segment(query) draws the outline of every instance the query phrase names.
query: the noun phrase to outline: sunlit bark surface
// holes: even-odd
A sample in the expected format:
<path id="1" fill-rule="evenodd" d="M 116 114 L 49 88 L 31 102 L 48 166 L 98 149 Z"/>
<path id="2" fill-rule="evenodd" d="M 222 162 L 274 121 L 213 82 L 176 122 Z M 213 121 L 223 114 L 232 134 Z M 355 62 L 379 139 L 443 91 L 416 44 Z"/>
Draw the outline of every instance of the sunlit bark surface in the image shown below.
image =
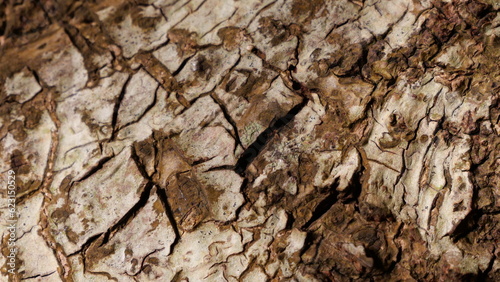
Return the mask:
<path id="1" fill-rule="evenodd" d="M 161 0 L 45 1 L 12 0 L 0 2 L 0 170 L 2 174 L 2 199 L 6 199 L 6 171 L 13 168 L 17 177 L 17 274 L 9 279 L 31 281 L 410 281 L 500 281 L 500 190 L 500 63 L 500 3 L 495 0 L 450 1 L 416 0 L 373 1 L 283 0 Z M 2 227 L 1 281 L 7 281 L 8 232 Z M 0 202 L 2 224 L 7 220 L 7 200 Z"/>

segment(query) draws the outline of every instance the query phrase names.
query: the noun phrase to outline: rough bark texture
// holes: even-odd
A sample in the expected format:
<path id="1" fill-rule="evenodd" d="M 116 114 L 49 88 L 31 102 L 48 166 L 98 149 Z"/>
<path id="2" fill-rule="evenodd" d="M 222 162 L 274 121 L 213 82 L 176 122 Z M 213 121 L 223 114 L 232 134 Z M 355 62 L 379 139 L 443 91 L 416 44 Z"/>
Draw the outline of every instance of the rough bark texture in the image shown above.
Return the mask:
<path id="1" fill-rule="evenodd" d="M 12 0 L 0 2 L 0 171 L 16 170 L 18 185 L 18 269 L 16 279 L 43 281 L 290 281 L 403 280 L 407 281 L 500 280 L 500 189 L 500 106 L 500 3 L 495 0 L 452 1 L 414 0 L 377 1 L 277 0 L 165 0 L 45 1 Z M 7 232 L 2 229 L 2 281 L 6 280 Z M 0 216 L 4 222 L 6 202 L 2 200 Z"/>

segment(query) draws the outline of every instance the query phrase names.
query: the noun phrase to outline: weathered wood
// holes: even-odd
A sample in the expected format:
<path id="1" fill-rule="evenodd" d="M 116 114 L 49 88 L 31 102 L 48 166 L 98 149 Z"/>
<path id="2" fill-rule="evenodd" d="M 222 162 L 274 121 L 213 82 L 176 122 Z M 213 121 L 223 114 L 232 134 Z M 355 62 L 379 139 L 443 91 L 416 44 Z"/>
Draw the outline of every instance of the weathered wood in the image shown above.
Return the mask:
<path id="1" fill-rule="evenodd" d="M 41 281 L 393 281 L 500 280 L 499 242 L 500 232 L 500 67 L 500 4 L 494 0 L 349 1 L 301 0 L 196 0 L 14 1 L 0 2 L 0 138 L 2 183 L 1 222 L 8 227 L 7 171 L 15 171 L 17 218 L 15 275 L 8 273 L 10 231 L 2 229 L 2 280 L 37 279 Z"/>

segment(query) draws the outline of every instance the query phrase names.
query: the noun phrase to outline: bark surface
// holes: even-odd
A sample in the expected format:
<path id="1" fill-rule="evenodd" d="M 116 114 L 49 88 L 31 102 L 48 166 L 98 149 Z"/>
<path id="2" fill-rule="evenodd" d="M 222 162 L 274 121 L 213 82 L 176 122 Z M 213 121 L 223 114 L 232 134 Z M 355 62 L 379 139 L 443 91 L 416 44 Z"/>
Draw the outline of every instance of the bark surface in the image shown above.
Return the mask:
<path id="1" fill-rule="evenodd" d="M 17 275 L 7 274 L 8 231 L 2 226 L 2 280 L 57 281 L 442 281 L 500 280 L 500 107 L 500 3 L 495 0 L 393 0 L 336 0 L 166 0 L 44 1 L 14 0 L 0 2 L 0 170 L 2 174 L 2 199 L 7 199 L 6 171 L 14 169 L 17 179 Z M 0 202 L 0 222 L 7 223 L 7 201 Z"/>

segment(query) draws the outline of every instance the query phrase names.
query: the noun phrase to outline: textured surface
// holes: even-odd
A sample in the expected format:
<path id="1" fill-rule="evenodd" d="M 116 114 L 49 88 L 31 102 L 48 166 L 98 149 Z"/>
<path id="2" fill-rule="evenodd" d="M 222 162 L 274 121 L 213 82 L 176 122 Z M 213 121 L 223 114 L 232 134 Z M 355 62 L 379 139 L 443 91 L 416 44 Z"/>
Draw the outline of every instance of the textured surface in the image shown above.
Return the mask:
<path id="1" fill-rule="evenodd" d="M 0 168 L 4 185 L 7 170 L 14 169 L 17 177 L 17 274 L 9 279 L 32 281 L 362 281 L 499 280 L 500 196 L 500 68 L 500 5 L 494 0 L 409 1 L 237 0 L 43 1 L 13 0 L 0 3 Z M 2 281 L 7 279 L 8 232 L 2 228 Z M 0 202 L 1 219 L 5 224 L 7 200 Z"/>

